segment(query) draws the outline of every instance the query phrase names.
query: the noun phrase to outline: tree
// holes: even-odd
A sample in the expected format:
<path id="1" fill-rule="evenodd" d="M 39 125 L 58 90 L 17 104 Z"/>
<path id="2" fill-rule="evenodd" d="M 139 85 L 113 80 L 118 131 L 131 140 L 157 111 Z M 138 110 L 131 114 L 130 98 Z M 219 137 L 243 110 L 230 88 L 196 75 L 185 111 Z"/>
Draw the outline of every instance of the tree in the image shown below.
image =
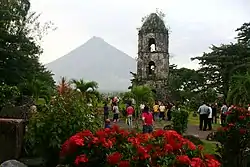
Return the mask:
<path id="1" fill-rule="evenodd" d="M 250 65 L 250 48 L 248 43 L 249 39 L 249 35 L 250 27 L 248 23 L 244 23 L 242 27 L 236 30 L 238 33 L 237 39 L 238 39 L 237 43 L 233 44 L 234 43 L 228 44 L 223 44 L 220 46 L 211 46 L 211 52 L 202 54 L 204 56 L 192 58 L 192 60 L 199 60 L 201 67 L 199 71 L 204 75 L 206 81 L 205 86 L 208 88 L 214 88 L 219 94 L 223 94 L 225 100 L 227 97 L 230 86 L 231 77 L 236 73 L 245 74 Z"/>
<path id="2" fill-rule="evenodd" d="M 133 99 L 134 99 L 136 103 L 135 105 L 136 117 L 138 117 L 139 116 L 140 104 L 146 104 L 150 106 L 152 106 L 154 101 L 154 96 L 152 91 L 150 87 L 143 85 L 141 86 L 136 86 L 132 87 L 131 91 Z"/>
<path id="3" fill-rule="evenodd" d="M 188 98 L 189 100 L 193 97 L 199 92 L 202 91 L 203 87 L 203 79 L 204 81 L 202 74 L 192 69 L 182 68 L 178 69 L 176 65 L 170 65 L 170 70 L 169 75 L 168 86 L 170 91 L 170 95 L 171 99 L 177 100 L 183 102 L 185 102 Z"/>
<path id="4" fill-rule="evenodd" d="M 240 104 L 245 105 L 249 104 L 250 100 L 250 73 L 248 72 L 244 75 L 234 75 L 232 78 L 232 83 L 229 90 L 227 98 L 227 102 L 233 104 Z"/>
<path id="5" fill-rule="evenodd" d="M 54 81 L 51 72 L 46 69 L 39 61 L 39 56 L 42 52 L 42 49 L 39 44 L 44 34 L 46 34 L 51 27 L 51 23 L 48 23 L 43 26 L 38 21 L 39 16 L 35 13 L 30 12 L 30 4 L 29 0 L 5 0 L 0 3 L 0 56 L 0 84 L 6 84 L 12 86 L 16 86 L 29 81 L 35 78 L 38 80 L 43 81 L 49 87 L 54 87 Z"/>
<path id="6" fill-rule="evenodd" d="M 133 86 L 135 86 L 139 85 L 139 81 L 136 73 L 132 72 L 129 73 L 132 75 L 132 79 L 130 80 L 131 82 L 131 86 L 128 87 L 128 89 L 132 89 Z"/>
<path id="7" fill-rule="evenodd" d="M 82 93 L 83 97 L 85 97 L 88 103 L 89 102 L 93 102 L 94 100 L 98 100 L 100 99 L 100 95 L 98 91 L 96 90 L 98 87 L 98 83 L 94 81 L 85 81 L 82 79 L 78 80 L 74 79 L 70 82 L 74 84 L 76 90 L 78 90 Z"/>

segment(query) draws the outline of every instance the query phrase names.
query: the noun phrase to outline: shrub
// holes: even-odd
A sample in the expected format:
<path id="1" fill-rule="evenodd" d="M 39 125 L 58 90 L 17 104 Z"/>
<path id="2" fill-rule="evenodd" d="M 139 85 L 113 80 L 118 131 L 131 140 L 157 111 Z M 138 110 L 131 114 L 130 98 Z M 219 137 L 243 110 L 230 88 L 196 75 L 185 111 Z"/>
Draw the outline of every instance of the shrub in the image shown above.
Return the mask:
<path id="1" fill-rule="evenodd" d="M 60 155 L 63 163 L 71 166 L 82 167 L 89 167 L 91 166 L 108 167 L 114 166 L 119 167 L 144 167 L 149 166 L 154 167 L 158 166 L 177 167 L 190 167 L 188 166 L 199 167 L 207 166 L 218 167 L 221 165 L 212 156 L 208 155 L 203 155 L 201 146 L 196 146 L 191 142 L 183 137 L 175 131 L 170 131 L 158 130 L 150 134 L 140 134 L 119 129 L 116 125 L 111 129 L 106 129 L 100 130 L 95 133 L 92 133 L 88 130 L 78 133 L 67 140 L 63 145 Z"/>
<path id="2" fill-rule="evenodd" d="M 173 116 L 173 121 L 172 119 L 173 123 L 172 122 L 173 126 L 173 129 L 178 132 L 182 134 L 186 132 L 187 128 L 188 120 L 189 113 L 183 110 L 180 111 L 176 110 L 172 112 Z"/>
<path id="3" fill-rule="evenodd" d="M 75 92 L 69 92 L 67 95 L 63 96 L 60 95 L 56 96 L 50 104 L 43 106 L 45 107 L 42 112 L 35 113 L 29 121 L 27 134 L 26 135 L 26 141 L 32 149 L 32 153 L 44 156 L 49 160 L 55 160 L 51 163 L 57 163 L 60 148 L 63 142 L 72 135 L 84 129 L 89 129 L 92 131 L 94 131 L 101 126 L 101 120 L 98 116 L 94 115 L 92 110 L 87 106 L 85 101 L 79 93 Z"/>
<path id="4" fill-rule="evenodd" d="M 249 161 L 250 155 L 249 157 L 250 141 L 249 142 L 250 134 L 250 114 L 246 109 L 235 107 L 234 106 L 231 110 L 226 113 L 227 115 L 227 121 L 225 126 L 218 129 L 216 135 L 216 139 L 221 143 L 221 147 L 218 150 L 221 156 L 223 161 L 223 165 L 229 167 L 233 167 L 237 166 L 241 167 L 245 167 L 250 165 L 248 161 Z"/>
<path id="5" fill-rule="evenodd" d="M 11 105 L 14 101 L 16 97 L 17 98 L 20 94 L 20 92 L 16 86 L 13 86 L 4 85 L 0 86 L 0 111 L 2 108 L 3 107 L 7 105 Z"/>

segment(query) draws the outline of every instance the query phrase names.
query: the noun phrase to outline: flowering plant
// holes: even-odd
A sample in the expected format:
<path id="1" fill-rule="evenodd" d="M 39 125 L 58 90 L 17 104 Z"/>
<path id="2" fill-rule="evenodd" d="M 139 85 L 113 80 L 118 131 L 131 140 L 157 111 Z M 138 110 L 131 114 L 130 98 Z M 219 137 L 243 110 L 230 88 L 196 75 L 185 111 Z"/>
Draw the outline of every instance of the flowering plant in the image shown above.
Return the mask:
<path id="1" fill-rule="evenodd" d="M 115 126 L 110 129 L 102 129 L 93 134 L 88 130 L 83 131 L 76 134 L 66 141 L 62 146 L 60 155 L 63 164 L 79 167 L 98 166 L 112 167 L 110 166 L 119 167 L 147 167 L 145 166 L 160 167 L 219 167 L 221 164 L 210 155 L 204 155 L 202 152 L 202 146 L 196 146 L 191 142 L 183 137 L 175 131 L 170 130 L 166 131 L 162 130 L 158 130 L 150 134 L 141 134 L 124 130 L 116 126 Z"/>
<path id="2" fill-rule="evenodd" d="M 217 130 L 216 135 L 217 141 L 221 142 L 221 147 L 219 148 L 219 152 L 221 155 L 222 160 L 224 165 L 228 167 L 241 166 L 241 167 L 248 166 L 250 165 L 249 162 L 245 161 L 245 160 L 249 159 L 250 153 L 249 155 L 250 143 L 249 139 L 250 137 L 250 113 L 246 109 L 234 106 L 235 107 L 232 107 L 230 111 L 226 112 L 227 117 L 226 119 L 226 123 L 224 127 L 221 127 Z"/>

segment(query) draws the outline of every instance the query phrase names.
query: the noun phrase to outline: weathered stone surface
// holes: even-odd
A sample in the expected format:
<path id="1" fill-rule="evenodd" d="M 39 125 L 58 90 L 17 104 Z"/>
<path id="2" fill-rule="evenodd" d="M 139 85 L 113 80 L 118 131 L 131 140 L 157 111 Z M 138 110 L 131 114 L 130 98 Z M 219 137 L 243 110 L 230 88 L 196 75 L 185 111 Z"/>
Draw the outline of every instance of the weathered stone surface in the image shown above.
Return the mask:
<path id="1" fill-rule="evenodd" d="M 9 160 L 4 162 L 0 165 L 0 167 L 28 167 L 26 165 L 16 160 Z"/>
<path id="2" fill-rule="evenodd" d="M 37 157 L 38 158 L 21 158 L 20 161 L 21 162 L 25 164 L 29 167 L 41 167 L 46 166 L 46 162 L 45 159 Z"/>
<path id="3" fill-rule="evenodd" d="M 2 162 L 9 159 L 18 159 L 21 154 L 23 140 L 24 130 L 24 120 L 22 119 L 12 119 L 0 118 L 0 162 Z"/>
<path id="4" fill-rule="evenodd" d="M 168 32 L 162 19 L 156 14 L 152 13 L 146 20 L 139 31 L 138 51 L 137 68 L 137 77 L 141 84 L 146 84 L 150 86 L 154 89 L 156 94 L 159 99 L 156 100 L 166 101 L 167 91 L 167 85 L 169 69 L 169 53 L 168 49 L 169 45 Z M 153 71 L 152 68 L 150 68 L 153 67 Z"/>

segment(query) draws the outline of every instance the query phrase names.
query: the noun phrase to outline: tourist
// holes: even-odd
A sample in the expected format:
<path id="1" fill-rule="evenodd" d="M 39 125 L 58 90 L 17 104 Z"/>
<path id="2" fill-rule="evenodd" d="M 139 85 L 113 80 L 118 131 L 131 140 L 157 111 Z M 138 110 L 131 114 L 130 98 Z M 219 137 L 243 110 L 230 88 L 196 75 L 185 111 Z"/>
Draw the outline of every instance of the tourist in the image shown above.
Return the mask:
<path id="1" fill-rule="evenodd" d="M 162 102 L 159 107 L 160 115 L 159 117 L 163 120 L 165 120 L 165 114 L 166 108 L 164 104 Z"/>
<path id="2" fill-rule="evenodd" d="M 212 106 L 211 108 L 212 105 L 207 106 L 209 107 L 208 122 L 207 120 L 208 126 L 208 130 L 212 130 L 212 118 L 213 120 L 212 113 Z"/>
<path id="3" fill-rule="evenodd" d="M 226 121 L 226 113 L 228 110 L 228 108 L 225 102 L 224 102 L 222 107 L 221 108 L 221 114 L 220 112 L 221 116 L 221 125 L 224 125 Z"/>
<path id="4" fill-rule="evenodd" d="M 153 115 L 154 121 L 160 120 L 159 119 L 159 106 L 157 101 L 156 101 L 154 106 L 153 107 Z"/>
<path id="5" fill-rule="evenodd" d="M 145 105 L 144 104 L 140 104 L 140 108 L 141 114 L 143 112 Z"/>
<path id="6" fill-rule="evenodd" d="M 111 121 L 108 119 L 106 119 L 105 122 L 105 128 L 111 128 Z"/>
<path id="7" fill-rule="evenodd" d="M 199 129 L 205 131 L 206 131 L 207 127 L 207 123 L 209 112 L 209 108 L 204 101 L 203 105 L 200 106 L 198 110 L 198 111 L 200 118 Z"/>
<path id="8" fill-rule="evenodd" d="M 217 104 L 216 103 L 212 105 L 212 123 L 215 123 L 216 125 L 217 121 Z"/>
<path id="9" fill-rule="evenodd" d="M 109 113 L 109 109 L 106 101 L 104 104 L 104 120 L 108 119 Z"/>
<path id="10" fill-rule="evenodd" d="M 132 128 L 132 124 L 133 118 L 132 120 L 134 112 L 134 108 L 133 108 L 131 103 L 127 104 L 129 105 L 126 110 L 127 116 L 127 122 L 129 127 Z"/>
<path id="11" fill-rule="evenodd" d="M 168 103 L 167 108 L 168 112 L 167 110 L 167 115 L 168 121 L 171 121 L 172 115 L 172 110 L 173 104 L 172 103 Z"/>
<path id="12" fill-rule="evenodd" d="M 119 121 L 119 111 L 118 104 L 117 103 L 113 103 L 113 114 L 114 112 L 113 120 L 114 124 L 115 123 Z"/>
<path id="13" fill-rule="evenodd" d="M 146 106 L 145 105 L 144 110 L 142 114 L 143 126 L 143 133 L 151 133 L 153 130 L 153 115 L 149 112 L 149 108 L 150 107 Z"/>

